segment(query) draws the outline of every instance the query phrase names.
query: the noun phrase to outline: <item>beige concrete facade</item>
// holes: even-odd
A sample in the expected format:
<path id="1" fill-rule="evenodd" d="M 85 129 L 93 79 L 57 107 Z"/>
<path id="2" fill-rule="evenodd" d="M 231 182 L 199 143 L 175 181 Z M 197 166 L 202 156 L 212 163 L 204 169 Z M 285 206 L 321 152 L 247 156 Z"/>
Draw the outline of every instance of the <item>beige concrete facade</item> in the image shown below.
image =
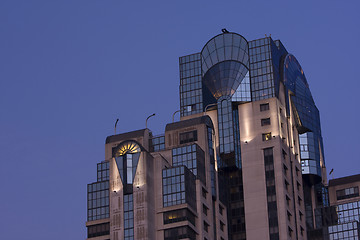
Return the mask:
<path id="1" fill-rule="evenodd" d="M 351 197 L 345 197 L 345 196 L 342 198 L 336 195 L 340 195 L 339 192 L 340 191 L 347 189 L 355 188 L 359 189 L 360 187 L 360 175 L 352 175 L 354 176 L 350 176 L 336 179 L 331 179 L 329 182 L 329 187 L 328 185 L 329 191 L 329 201 L 332 206 L 351 202 L 360 201 L 360 197 L 359 194 L 352 194 Z"/>
<path id="2" fill-rule="evenodd" d="M 211 195 L 211 190 L 210 161 L 207 134 L 207 125 L 203 122 L 205 118 L 200 119 L 190 126 L 181 124 L 173 124 L 172 129 L 165 132 L 165 149 L 157 152 L 149 152 L 149 139 L 151 136 L 150 130 L 146 129 L 124 134 L 115 135 L 110 137 L 105 147 L 105 157 L 110 164 L 110 190 L 110 218 L 87 222 L 86 226 L 96 225 L 100 223 L 110 222 L 110 235 L 103 236 L 89 239 L 99 239 L 103 240 L 107 239 L 116 240 L 124 239 L 124 188 L 116 161 L 113 156 L 113 149 L 125 141 L 136 141 L 142 148 L 135 174 L 132 188 L 134 216 L 134 239 L 145 240 L 159 240 L 164 239 L 164 231 L 183 226 L 187 226 L 195 232 L 198 239 L 227 239 L 227 223 L 226 208 L 224 204 L 220 203 L 218 199 L 213 199 Z M 189 144 L 180 144 L 179 139 L 179 134 L 191 131 L 197 131 L 197 141 L 191 142 L 196 144 L 204 151 L 205 169 L 205 183 L 198 179 L 195 180 L 196 209 L 186 203 L 167 207 L 163 207 L 162 170 L 166 168 L 171 168 L 172 164 L 172 149 L 176 147 L 186 146 Z M 188 209 L 195 217 L 195 225 L 188 221 L 181 221 L 168 224 L 164 224 L 164 213 L 180 209 Z M 206 223 L 207 225 L 208 232 L 203 229 Z M 223 210 L 220 215 L 219 204 Z M 208 209 L 205 214 L 203 208 Z M 221 222 L 224 226 L 219 226 Z M 213 230 L 216 225 L 216 231 Z"/>

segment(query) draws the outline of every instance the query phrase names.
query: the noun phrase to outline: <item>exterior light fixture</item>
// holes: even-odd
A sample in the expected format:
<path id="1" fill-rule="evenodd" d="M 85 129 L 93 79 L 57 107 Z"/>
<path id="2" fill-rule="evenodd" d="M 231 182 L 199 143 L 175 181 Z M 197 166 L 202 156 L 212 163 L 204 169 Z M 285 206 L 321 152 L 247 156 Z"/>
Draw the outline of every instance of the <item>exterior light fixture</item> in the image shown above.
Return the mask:
<path id="1" fill-rule="evenodd" d="M 153 114 L 147 117 L 146 122 L 146 130 L 147 128 L 147 123 L 148 119 L 156 115 L 155 114 L 154 112 Z"/>
<path id="2" fill-rule="evenodd" d="M 117 124 L 119 120 L 117 117 L 117 121 L 116 119 L 114 130 L 116 136 L 116 130 Z"/>

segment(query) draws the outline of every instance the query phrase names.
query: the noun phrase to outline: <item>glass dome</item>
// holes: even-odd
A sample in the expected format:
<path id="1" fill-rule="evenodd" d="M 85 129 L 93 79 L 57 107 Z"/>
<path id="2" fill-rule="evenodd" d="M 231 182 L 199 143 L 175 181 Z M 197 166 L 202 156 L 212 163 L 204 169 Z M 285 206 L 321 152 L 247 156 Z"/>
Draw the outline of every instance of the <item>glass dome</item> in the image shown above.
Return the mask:
<path id="1" fill-rule="evenodd" d="M 231 33 L 224 33 L 219 35 L 218 35 L 208 41 L 201 51 L 202 71 L 203 81 L 216 99 L 226 95 L 230 96 L 235 93 L 236 90 L 248 72 L 249 64 L 248 43 L 246 39 L 239 34 Z"/>

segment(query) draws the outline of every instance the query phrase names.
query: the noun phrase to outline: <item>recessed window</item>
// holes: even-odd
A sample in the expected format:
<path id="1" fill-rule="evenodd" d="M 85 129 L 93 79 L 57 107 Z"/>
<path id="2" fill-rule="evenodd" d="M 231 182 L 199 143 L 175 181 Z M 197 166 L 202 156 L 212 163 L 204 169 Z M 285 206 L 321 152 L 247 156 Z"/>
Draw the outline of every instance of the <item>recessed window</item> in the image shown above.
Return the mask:
<path id="1" fill-rule="evenodd" d="M 224 231 L 225 224 L 221 221 L 220 222 L 220 230 L 223 231 Z"/>
<path id="2" fill-rule="evenodd" d="M 262 139 L 263 141 L 267 141 L 271 140 L 271 132 L 267 133 L 262 134 Z"/>
<path id="3" fill-rule="evenodd" d="M 219 212 L 222 216 L 223 214 L 224 206 L 223 208 L 220 204 L 219 206 Z"/>
<path id="4" fill-rule="evenodd" d="M 302 201 L 302 200 L 300 196 L 298 196 L 298 203 L 301 207 Z"/>
<path id="5" fill-rule="evenodd" d="M 288 168 L 284 163 L 283 166 L 284 175 L 287 176 L 288 170 Z"/>
<path id="6" fill-rule="evenodd" d="M 88 228 L 88 238 L 91 238 L 105 235 L 109 235 L 110 233 L 110 223 L 101 223 L 103 224 L 99 224 L 86 227 Z"/>
<path id="7" fill-rule="evenodd" d="M 356 187 L 352 187 L 344 189 L 338 190 L 336 191 L 337 199 L 338 200 L 346 199 L 355 197 L 359 196 L 359 190 L 357 186 Z"/>
<path id="8" fill-rule="evenodd" d="M 206 207 L 203 203 L 203 211 L 204 215 L 206 215 L 207 217 L 208 211 L 208 207 Z"/>
<path id="9" fill-rule="evenodd" d="M 270 119 L 271 118 L 264 118 L 266 119 L 261 119 L 261 126 L 271 125 L 269 124 L 271 124 Z"/>
<path id="10" fill-rule="evenodd" d="M 264 103 L 266 104 L 260 104 L 260 111 L 265 111 L 269 110 L 269 103 Z"/>
<path id="11" fill-rule="evenodd" d="M 193 131 L 182 133 L 180 133 L 180 144 L 181 144 L 197 141 L 197 131 L 195 130 Z"/>
<path id="12" fill-rule="evenodd" d="M 286 190 L 290 190 L 288 189 L 289 187 L 289 183 L 285 178 L 285 182 L 284 180 L 285 184 L 285 186 Z"/>
<path id="13" fill-rule="evenodd" d="M 205 188 L 202 188 L 202 195 L 205 200 L 207 197 L 207 192 Z"/>
<path id="14" fill-rule="evenodd" d="M 208 232 L 209 226 L 209 225 L 206 221 L 202 222 L 204 223 L 204 229 L 207 233 Z"/>
<path id="15" fill-rule="evenodd" d="M 288 231 L 289 237 L 292 237 L 292 233 L 293 231 L 289 225 L 288 227 Z"/>
<path id="16" fill-rule="evenodd" d="M 291 218 L 292 214 L 288 211 L 287 210 L 287 215 L 288 221 L 291 221 Z"/>
<path id="17" fill-rule="evenodd" d="M 287 154 L 285 150 L 283 148 L 282 151 L 282 155 L 283 159 L 286 159 Z"/>
<path id="18" fill-rule="evenodd" d="M 290 198 L 287 194 L 286 197 L 287 206 L 290 206 Z"/>
<path id="19" fill-rule="evenodd" d="M 164 213 L 163 216 L 163 220 L 164 224 L 169 224 L 177 222 L 186 221 L 186 220 L 190 222 L 195 226 L 195 216 L 192 212 L 187 209 L 179 209 L 177 210 L 169 211 Z"/>

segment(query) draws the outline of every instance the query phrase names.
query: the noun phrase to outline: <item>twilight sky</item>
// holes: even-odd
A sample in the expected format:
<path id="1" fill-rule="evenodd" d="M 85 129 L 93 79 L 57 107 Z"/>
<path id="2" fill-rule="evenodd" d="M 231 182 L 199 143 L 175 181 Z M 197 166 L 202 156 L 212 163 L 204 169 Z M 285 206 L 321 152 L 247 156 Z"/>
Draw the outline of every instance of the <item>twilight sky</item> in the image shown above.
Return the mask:
<path id="1" fill-rule="evenodd" d="M 360 4 L 359 0 L 333 1 L 210 1 L 137 1 L 103 0 L 0 0 L 0 182 L 1 186 L 0 209 L 0 230 L 2 239 L 13 240 L 86 239 L 86 184 L 96 180 L 96 163 L 104 160 L 104 145 L 106 136 L 113 134 L 114 121 L 119 118 L 118 133 L 145 128 L 146 116 L 156 112 L 156 117 L 149 119 L 148 126 L 155 134 L 161 134 L 179 106 L 178 88 L 179 84 L 178 57 L 199 51 L 210 38 L 220 33 L 222 28 L 242 34 L 246 39 L 251 40 L 271 34 L 274 39 L 280 39 L 290 53 L 294 54 L 304 70 L 317 106 L 320 111 L 326 161 L 328 172 L 333 168 L 335 178 L 360 173 L 359 132 L 360 106 L 359 102 L 360 36 Z"/>

